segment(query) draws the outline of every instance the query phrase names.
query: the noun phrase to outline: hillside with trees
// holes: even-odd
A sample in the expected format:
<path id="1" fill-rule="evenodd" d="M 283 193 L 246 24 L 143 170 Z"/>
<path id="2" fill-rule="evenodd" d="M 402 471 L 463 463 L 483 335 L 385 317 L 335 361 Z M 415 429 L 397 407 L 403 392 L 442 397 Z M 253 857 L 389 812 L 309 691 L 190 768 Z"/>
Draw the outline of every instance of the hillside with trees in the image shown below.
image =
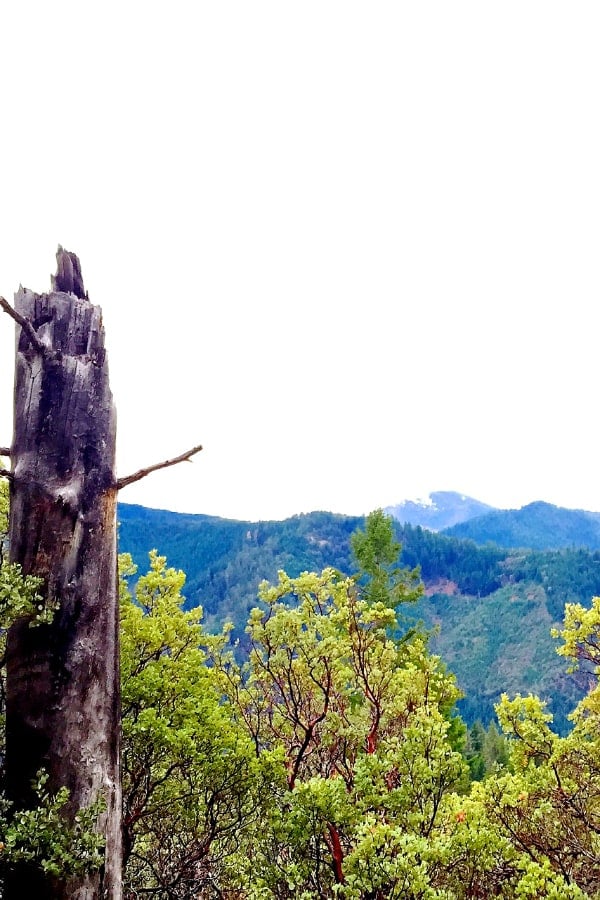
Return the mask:
<path id="1" fill-rule="evenodd" d="M 292 577 L 284 572 L 262 585 L 247 624 L 248 652 L 240 660 L 227 627 L 220 632 L 205 628 L 199 607 L 184 609 L 185 576 L 153 552 L 148 571 L 138 577 L 130 557 L 120 559 L 124 896 L 182 900 L 210 898 L 291 900 L 295 898 L 470 900 L 483 897 L 594 900 L 600 892 L 598 680 L 590 675 L 588 694 L 574 707 L 569 734 L 559 737 L 538 697 L 502 696 L 497 708 L 500 729 L 476 723 L 467 731 L 455 711 L 460 694 L 455 679 L 407 614 L 424 598 L 417 571 L 401 565 L 392 520 L 374 512 L 350 538 L 351 576 L 330 567 Z M 24 856 L 43 869 L 60 873 L 100 867 L 103 850 L 92 830 L 94 811 L 82 812 L 76 832 L 65 829 L 61 816 L 66 795 L 49 795 L 40 788 L 40 806 L 26 819 L 3 818 L 0 879 Z M 557 633 L 563 664 L 599 666 L 600 600 L 589 605 L 569 604 Z M 35 585 L 19 584 L 19 573 L 3 562 L 0 568 L 2 626 L 28 609 L 14 606 L 17 596 L 35 604 Z"/>
<path id="2" fill-rule="evenodd" d="M 566 715 L 586 686 L 566 677 L 549 629 L 561 622 L 566 602 L 585 603 L 600 592 L 600 555 L 583 549 L 539 552 L 511 551 L 494 546 L 484 546 L 395 522 L 395 536 L 402 547 L 402 564 L 419 568 L 426 592 L 410 613 L 431 632 L 431 645 L 454 673 L 465 696 L 458 706 L 468 723 L 493 721 L 494 707 L 502 692 L 534 692 L 549 703 L 561 732 L 568 727 Z M 293 576 L 330 567 L 345 572 L 352 570 L 350 535 L 365 520 L 326 513 L 300 515 L 281 522 L 244 522 L 151 510 L 123 504 L 119 506 L 120 548 L 131 553 L 141 571 L 147 565 L 148 551 L 157 548 L 176 567 L 186 571 L 186 606 L 203 605 L 206 626 L 219 629 L 226 620 L 232 622 L 243 649 L 248 649 L 244 626 L 256 600 L 261 580 L 276 581 L 279 569 Z"/>
<path id="3" fill-rule="evenodd" d="M 537 501 L 516 510 L 496 510 L 465 520 L 446 529 L 446 533 L 455 537 L 470 539 L 479 544 L 493 543 L 503 547 L 527 548 L 536 550 L 583 547 L 593 550 L 600 550 L 600 516 L 596 513 L 579 510 L 564 509 L 542 501 Z"/>

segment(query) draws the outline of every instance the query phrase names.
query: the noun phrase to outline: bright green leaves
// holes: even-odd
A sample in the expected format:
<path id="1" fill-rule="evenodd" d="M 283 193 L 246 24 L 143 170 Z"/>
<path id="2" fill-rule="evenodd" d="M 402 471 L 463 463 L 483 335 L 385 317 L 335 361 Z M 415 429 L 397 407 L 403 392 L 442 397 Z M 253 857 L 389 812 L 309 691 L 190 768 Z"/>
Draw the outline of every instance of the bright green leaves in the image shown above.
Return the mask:
<path id="1" fill-rule="evenodd" d="M 582 900 L 600 896 L 600 690 L 596 686 L 573 714 L 573 731 L 563 739 L 552 732 L 550 715 L 537 697 L 503 697 L 497 712 L 504 733 L 474 725 L 467 738 L 466 754 L 475 782 L 468 785 L 460 720 L 451 717 L 460 691 L 440 660 L 429 653 L 424 635 L 401 631 L 401 605 L 418 596 L 417 574 L 397 568 L 398 550 L 390 520 L 377 511 L 352 541 L 360 572 L 350 579 L 331 569 L 292 578 L 280 571 L 277 583 L 260 585 L 260 606 L 250 613 L 244 650 L 228 646 L 228 628 L 219 636 L 205 634 L 201 609 L 183 610 L 185 577 L 152 552 L 149 571 L 136 581 L 130 558 L 121 558 L 121 586 L 124 822 L 127 890 L 160 897 L 225 896 L 254 900 L 313 898 L 456 900 L 481 897 Z M 97 860 L 85 816 L 79 833 L 60 833 L 58 814 L 65 797 L 42 798 L 34 821 L 16 820 L 8 834 L 12 852 L 37 853 L 43 865 L 63 868 Z M 572 660 L 600 666 L 600 599 L 589 609 L 567 606 L 560 653 Z M 36 615 L 36 586 L 4 566 L 6 622 L 15 614 Z"/>
<path id="2" fill-rule="evenodd" d="M 572 660 L 571 671 L 576 670 L 581 660 L 595 666 L 600 666 L 600 597 L 593 597 L 591 606 L 588 610 L 580 604 L 567 603 L 565 607 L 564 624 L 562 629 L 553 629 L 553 636 L 562 638 L 564 644 L 557 649 L 558 654 Z"/>
<path id="3" fill-rule="evenodd" d="M 30 617 L 33 624 L 41 624 L 51 619 L 54 611 L 46 607 L 38 591 L 42 585 L 40 579 L 29 576 L 23 576 L 19 565 L 6 563 L 0 566 L 0 633 L 4 633 L 13 621 L 21 617 Z"/>
<path id="4" fill-rule="evenodd" d="M 413 634 L 398 642 L 397 600 L 406 596 L 406 574 L 392 568 L 397 554 L 388 522 L 378 513 L 354 542 L 362 577 L 348 579 L 331 570 L 292 579 L 280 572 L 278 584 L 261 586 L 262 608 L 253 611 L 248 628 L 252 651 L 247 665 L 238 666 L 231 655 L 216 653 L 216 665 L 238 722 L 250 731 L 258 759 L 266 748 L 283 752 L 288 791 L 278 786 L 261 838 L 253 844 L 252 869 L 246 868 L 238 883 L 247 897 L 387 897 L 456 900 L 486 896 L 582 900 L 600 892 L 600 766 L 599 695 L 594 690 L 576 711 L 573 733 L 561 739 L 551 731 L 552 718 L 538 698 L 504 697 L 497 710 L 506 738 L 494 727 L 471 731 L 468 748 L 481 780 L 467 791 L 459 735 L 449 714 L 459 694 L 453 679 L 427 650 L 424 639 Z M 565 623 L 566 655 L 593 660 L 600 614 L 573 608 Z"/>
<path id="5" fill-rule="evenodd" d="M 6 635 L 9 628 L 16 619 L 23 617 L 28 618 L 32 627 L 50 622 L 55 612 L 55 608 L 46 604 L 39 592 L 42 586 L 41 579 L 31 576 L 23 576 L 21 568 L 18 564 L 11 564 L 4 560 L 2 541 L 8 530 L 8 492 L 7 483 L 0 480 L 0 681 L 4 681 L 4 674 Z M 0 714 L 3 714 L 4 689 L 0 693 Z M 1 747 L 4 742 L 2 729 Z"/>
<path id="6" fill-rule="evenodd" d="M 253 845 L 252 881 L 243 883 L 249 897 L 260 887 L 269 897 L 384 896 L 442 897 L 429 885 L 430 867 L 423 860 L 435 833 L 443 800 L 464 777 L 465 763 L 448 738 L 452 725 L 446 713 L 460 696 L 452 677 L 447 674 L 439 660 L 428 653 L 422 636 L 399 641 L 391 637 L 398 631 L 398 604 L 417 595 L 412 574 L 391 567 L 399 555 L 388 519 L 376 513 L 357 540 L 357 555 L 365 578 L 345 578 L 332 569 L 291 578 L 281 571 L 276 585 L 261 584 L 262 607 L 252 611 L 247 630 L 251 647 L 248 662 L 240 666 L 222 647 L 213 657 L 224 691 L 240 724 L 250 731 L 258 758 L 267 750 L 282 750 L 288 790 L 278 794 L 265 827 L 265 837 Z"/>
<path id="7" fill-rule="evenodd" d="M 361 900 L 365 897 L 413 898 L 417 900 L 441 900 L 449 895 L 440 893 L 431 886 L 430 868 L 431 847 L 426 839 L 405 831 L 401 827 L 382 821 L 377 815 L 367 815 L 357 829 L 355 843 L 345 862 L 346 875 L 343 889 L 340 893 L 343 897 Z"/>
<path id="8" fill-rule="evenodd" d="M 68 792 L 65 787 L 53 796 L 46 789 L 47 776 L 40 772 L 35 788 L 39 803 L 34 809 L 19 812 L 8 821 L 2 821 L 4 817 L 0 815 L 0 826 L 4 832 L 0 848 L 0 872 L 6 866 L 13 866 L 22 861 L 34 861 L 46 872 L 63 878 L 99 868 L 103 862 L 103 839 L 95 830 L 98 816 L 102 810 L 101 802 L 80 811 L 76 816 L 72 826 L 67 826 L 61 811 L 68 801 Z"/>
<path id="9" fill-rule="evenodd" d="M 19 566 L 15 564 L 9 564 L 4 558 L 4 543 L 8 533 L 9 499 L 8 481 L 0 479 L 0 635 L 4 635 L 11 623 L 16 619 L 22 616 L 31 617 L 33 622 L 39 624 L 52 618 L 53 611 L 45 608 L 44 603 L 38 592 L 41 586 L 41 580 L 30 576 L 23 577 Z M 0 653 L 3 659 L 3 649 Z"/>
<path id="10" fill-rule="evenodd" d="M 495 827 L 517 854 L 527 853 L 525 864 L 521 856 L 518 868 L 521 874 L 512 897 L 595 897 L 600 889 L 600 734 L 596 718 L 581 713 L 588 703 L 584 700 L 575 714 L 576 725 L 567 737 L 562 738 L 552 732 L 550 726 L 552 718 L 538 698 L 517 696 L 511 701 L 504 695 L 496 711 L 503 729 L 511 739 L 510 769 L 487 779 L 471 793 L 482 802 L 489 827 Z"/>
<path id="11" fill-rule="evenodd" d="M 260 596 L 267 610 L 253 609 L 247 630 L 251 641 L 250 661 L 240 669 L 231 658 L 220 657 L 216 660 L 224 679 L 223 685 L 259 750 L 283 745 L 286 755 L 289 785 L 293 789 L 298 777 L 346 772 L 345 754 L 357 753 L 356 742 L 364 742 L 366 725 L 365 711 L 353 681 L 345 629 L 348 619 L 348 604 L 354 589 L 352 580 L 341 578 L 331 569 L 320 574 L 306 573 L 293 580 L 281 572 L 277 586 L 261 585 Z M 362 733 L 358 725 L 359 720 L 363 722 Z"/>
<path id="12" fill-rule="evenodd" d="M 185 580 L 183 573 L 167 567 L 165 559 L 154 552 L 150 556 L 150 571 L 136 582 L 133 599 L 122 584 L 121 628 L 123 737 L 122 753 L 126 881 L 133 889 L 170 896 L 194 896 L 219 875 L 222 863 L 247 829 L 260 815 L 265 778 L 270 784 L 271 759 L 257 760 L 246 732 L 235 725 L 227 705 L 222 703 L 215 671 L 206 664 L 206 647 L 220 639 L 206 637 L 201 626 L 201 609 L 183 611 L 181 590 Z M 130 558 L 122 558 L 122 571 L 134 575 Z"/>
<path id="13" fill-rule="evenodd" d="M 395 609 L 381 602 L 369 604 L 352 579 L 343 578 L 333 570 L 324 570 L 321 574 L 305 573 L 295 580 L 280 572 L 278 585 L 262 585 L 260 595 L 267 608 L 253 610 L 247 630 L 252 644 L 249 663 L 240 670 L 231 657 L 218 660 L 226 685 L 244 721 L 249 724 L 258 746 L 270 747 L 282 743 L 287 749 L 291 788 L 299 775 L 336 774 L 348 779 L 349 768 L 361 752 L 373 752 L 383 738 L 401 733 L 413 712 L 423 705 L 432 710 L 440 703 L 453 704 L 459 695 L 452 679 L 444 672 L 437 659 L 427 655 L 422 639 L 400 647 L 389 635 L 397 623 Z"/>
<path id="14" fill-rule="evenodd" d="M 512 765 L 518 769 L 525 769 L 532 761 L 538 764 L 543 761 L 547 762 L 551 757 L 558 739 L 549 726 L 553 716 L 545 711 L 545 704 L 535 696 L 522 697 L 518 695 L 511 701 L 504 693 L 497 707 L 498 718 L 505 734 L 519 739 L 513 744 L 513 752 L 511 758 Z"/>

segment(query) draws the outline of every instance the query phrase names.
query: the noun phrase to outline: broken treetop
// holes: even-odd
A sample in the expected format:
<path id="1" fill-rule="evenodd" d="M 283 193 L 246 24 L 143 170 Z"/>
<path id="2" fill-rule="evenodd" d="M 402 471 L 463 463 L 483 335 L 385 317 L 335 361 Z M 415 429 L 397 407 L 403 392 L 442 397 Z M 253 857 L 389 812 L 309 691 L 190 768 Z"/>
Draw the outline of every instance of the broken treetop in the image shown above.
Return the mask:
<path id="1" fill-rule="evenodd" d="M 57 271 L 55 276 L 52 276 L 52 291 L 70 293 L 81 299 L 89 299 L 84 287 L 81 269 L 81 265 L 77 255 L 64 249 L 59 244 L 56 256 L 57 262 Z"/>

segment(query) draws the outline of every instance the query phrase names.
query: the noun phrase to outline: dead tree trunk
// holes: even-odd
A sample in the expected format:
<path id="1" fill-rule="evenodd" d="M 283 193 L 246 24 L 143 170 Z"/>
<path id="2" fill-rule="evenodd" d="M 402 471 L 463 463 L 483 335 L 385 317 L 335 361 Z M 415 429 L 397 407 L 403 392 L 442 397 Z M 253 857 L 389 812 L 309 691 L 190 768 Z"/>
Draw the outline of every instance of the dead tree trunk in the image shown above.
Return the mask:
<path id="1" fill-rule="evenodd" d="M 67 881 L 46 877 L 33 865 L 25 863 L 6 880 L 5 900 L 59 898 L 74 900 L 121 897 L 121 803 L 119 769 L 119 741 L 120 727 L 116 539 L 115 412 L 111 396 L 100 308 L 92 305 L 84 294 L 78 258 L 59 249 L 59 267 L 50 293 L 39 295 L 22 288 L 16 294 L 14 316 L 17 320 L 14 438 L 11 453 L 10 557 L 28 574 L 42 576 L 44 602 L 58 606 L 51 624 L 30 628 L 27 620 L 19 620 L 9 631 L 7 653 L 7 717 L 6 772 L 9 798 L 19 810 L 36 804 L 31 785 L 39 769 L 48 771 L 51 791 L 66 785 L 70 792 L 68 817 L 103 796 L 106 807 L 98 825 L 107 840 L 104 870 Z"/>

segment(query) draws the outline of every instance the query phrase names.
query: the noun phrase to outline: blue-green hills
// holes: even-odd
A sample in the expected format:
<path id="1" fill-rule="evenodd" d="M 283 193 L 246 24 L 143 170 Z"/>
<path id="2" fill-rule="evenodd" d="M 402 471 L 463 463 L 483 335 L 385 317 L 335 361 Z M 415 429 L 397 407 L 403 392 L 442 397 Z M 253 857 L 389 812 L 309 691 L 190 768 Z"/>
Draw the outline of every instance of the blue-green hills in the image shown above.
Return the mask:
<path id="1" fill-rule="evenodd" d="M 568 547 L 586 547 L 590 549 L 600 549 L 600 514 L 561 508 L 542 501 L 536 501 L 516 510 L 492 510 L 485 514 L 465 520 L 446 529 L 446 533 L 455 537 L 472 539 L 479 544 L 491 542 L 506 547 L 523 547 L 540 550 Z"/>

